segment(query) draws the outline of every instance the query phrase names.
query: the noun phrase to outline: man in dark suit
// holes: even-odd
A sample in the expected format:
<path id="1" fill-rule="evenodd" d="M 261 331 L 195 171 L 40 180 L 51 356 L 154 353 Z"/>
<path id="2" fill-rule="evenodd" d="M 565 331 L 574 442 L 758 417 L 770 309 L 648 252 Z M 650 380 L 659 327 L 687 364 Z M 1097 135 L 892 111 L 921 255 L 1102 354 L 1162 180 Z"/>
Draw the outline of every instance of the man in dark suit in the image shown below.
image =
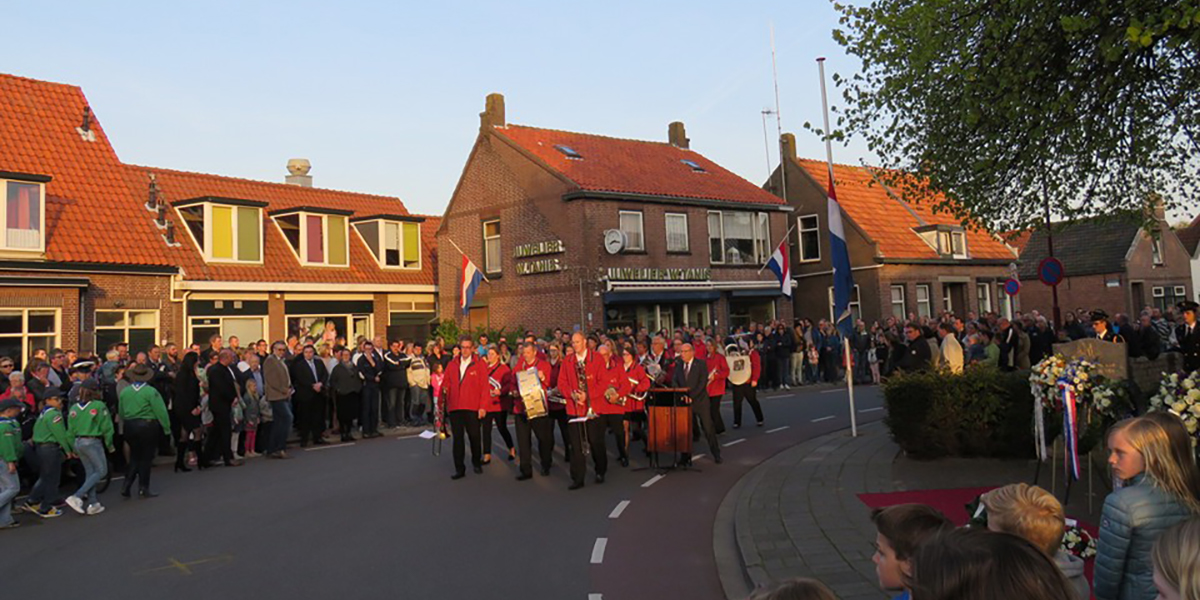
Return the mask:
<path id="1" fill-rule="evenodd" d="M 1182 323 L 1177 327 L 1176 337 L 1183 359 L 1185 373 L 1190 373 L 1200 369 L 1200 326 L 1197 322 L 1197 310 L 1200 306 L 1196 301 L 1184 301 L 1177 306 L 1180 311 Z"/>
<path id="2" fill-rule="evenodd" d="M 711 414 L 710 399 L 707 392 L 708 379 L 705 361 L 696 360 L 694 346 L 685 343 L 681 347 L 679 360 L 674 371 L 673 387 L 688 389 L 683 400 L 684 404 L 690 405 L 694 413 L 700 422 L 714 462 L 718 464 L 723 462 Z M 691 454 L 682 454 L 681 464 L 690 464 Z"/>
<path id="3" fill-rule="evenodd" d="M 218 362 L 207 369 L 209 392 L 209 409 L 213 417 L 212 427 L 207 440 L 204 459 L 206 463 L 211 464 L 220 456 L 226 466 L 239 466 L 243 463 L 234 460 L 231 444 L 231 435 L 232 431 L 231 414 L 233 404 L 240 396 L 240 388 L 233 364 L 235 354 L 226 348 L 218 353 Z"/>
<path id="4" fill-rule="evenodd" d="M 291 362 L 291 375 L 293 384 L 298 426 L 302 447 L 307 447 L 310 440 L 317 445 L 323 445 L 328 442 L 322 437 L 325 427 L 324 409 L 325 405 L 324 401 L 325 395 L 324 385 L 328 378 L 327 370 L 323 361 L 316 359 L 313 344 L 305 345 L 300 355 Z"/>
<path id="5" fill-rule="evenodd" d="M 920 327 L 917 323 L 912 322 L 905 325 L 904 332 L 907 344 L 901 348 L 902 354 L 896 363 L 896 367 L 902 371 L 913 372 L 926 370 L 930 367 L 932 359 L 932 350 L 924 337 Z M 1004 351 L 1001 346 L 1002 357 Z M 1008 327 L 1010 332 L 1012 328 Z"/>

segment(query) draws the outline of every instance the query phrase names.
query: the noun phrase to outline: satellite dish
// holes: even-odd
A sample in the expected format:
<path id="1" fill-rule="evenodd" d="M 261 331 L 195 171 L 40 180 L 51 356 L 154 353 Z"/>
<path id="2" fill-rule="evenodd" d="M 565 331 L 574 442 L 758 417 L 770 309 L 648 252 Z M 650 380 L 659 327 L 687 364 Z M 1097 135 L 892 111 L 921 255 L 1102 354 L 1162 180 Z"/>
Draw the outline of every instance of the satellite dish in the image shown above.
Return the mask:
<path id="1" fill-rule="evenodd" d="M 608 253 L 614 255 L 619 253 L 627 246 L 627 236 L 623 231 L 616 229 L 611 229 L 604 232 L 604 247 Z"/>

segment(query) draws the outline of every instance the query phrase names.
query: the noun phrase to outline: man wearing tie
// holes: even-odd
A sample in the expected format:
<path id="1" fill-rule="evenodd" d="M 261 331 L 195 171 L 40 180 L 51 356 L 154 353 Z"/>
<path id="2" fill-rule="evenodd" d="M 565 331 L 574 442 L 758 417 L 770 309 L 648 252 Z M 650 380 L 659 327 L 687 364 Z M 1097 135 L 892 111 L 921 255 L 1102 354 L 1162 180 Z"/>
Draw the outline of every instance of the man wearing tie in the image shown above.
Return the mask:
<path id="1" fill-rule="evenodd" d="M 694 346 L 686 343 L 680 346 L 680 358 L 674 371 L 673 387 L 687 389 L 682 403 L 691 406 L 693 412 L 699 420 L 713 459 L 718 464 L 722 463 L 721 449 L 718 443 L 711 414 L 710 401 L 707 391 L 708 380 L 706 362 L 696 360 Z M 690 465 L 691 455 L 686 453 L 681 455 L 681 465 Z"/>
<path id="2" fill-rule="evenodd" d="M 308 344 L 303 347 L 302 354 L 293 361 L 291 367 L 295 404 L 297 410 L 301 443 L 301 447 L 308 447 L 310 438 L 315 445 L 322 445 L 328 443 L 322 438 L 325 427 L 324 410 L 324 384 L 328 377 L 324 361 L 316 359 L 314 345 Z"/>
<path id="3" fill-rule="evenodd" d="M 1178 304 L 1183 323 L 1178 326 L 1176 336 L 1180 350 L 1183 356 L 1184 371 L 1188 374 L 1200 369 L 1200 327 L 1197 323 L 1197 310 L 1200 306 L 1196 301 L 1185 301 Z"/>
<path id="4" fill-rule="evenodd" d="M 207 467 L 220 456 L 225 466 L 241 466 L 242 462 L 234 460 L 231 444 L 231 435 L 232 431 L 231 412 L 233 404 L 240 398 L 240 388 L 237 377 L 232 366 L 235 355 L 230 349 L 221 349 L 218 355 L 218 363 L 209 367 L 207 371 L 209 390 L 209 409 L 213 417 L 212 427 L 209 435 L 204 459 Z"/>

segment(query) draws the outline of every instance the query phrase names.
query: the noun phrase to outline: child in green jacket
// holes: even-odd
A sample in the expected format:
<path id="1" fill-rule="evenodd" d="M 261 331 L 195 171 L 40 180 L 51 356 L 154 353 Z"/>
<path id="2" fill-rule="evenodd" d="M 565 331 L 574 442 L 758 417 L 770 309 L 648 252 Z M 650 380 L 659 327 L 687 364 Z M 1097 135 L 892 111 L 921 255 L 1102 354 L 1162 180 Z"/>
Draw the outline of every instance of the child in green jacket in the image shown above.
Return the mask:
<path id="1" fill-rule="evenodd" d="M 0 402 L 0 530 L 19 526 L 12 516 L 12 502 L 20 490 L 20 482 L 17 467 L 24 450 L 21 435 L 21 428 L 16 419 L 23 407 L 21 401 L 11 398 Z"/>
<path id="2" fill-rule="evenodd" d="M 95 487 L 107 474 L 108 465 L 105 451 L 113 452 L 113 419 L 103 400 L 99 384 L 93 379 L 88 379 L 81 384 L 78 401 L 69 411 L 68 430 L 74 442 L 75 451 L 85 469 L 85 479 L 79 489 L 66 500 L 68 506 L 80 514 L 97 515 L 105 509 L 99 502 Z"/>
<path id="3" fill-rule="evenodd" d="M 45 405 L 34 426 L 33 439 L 39 476 L 26 502 L 24 509 L 42 518 L 52 518 L 61 516 L 62 511 L 54 506 L 59 501 L 58 492 L 64 455 L 68 457 L 74 457 L 74 449 L 68 433 L 62 412 L 63 399 L 56 389 L 51 389 L 52 393 L 44 399 Z"/>

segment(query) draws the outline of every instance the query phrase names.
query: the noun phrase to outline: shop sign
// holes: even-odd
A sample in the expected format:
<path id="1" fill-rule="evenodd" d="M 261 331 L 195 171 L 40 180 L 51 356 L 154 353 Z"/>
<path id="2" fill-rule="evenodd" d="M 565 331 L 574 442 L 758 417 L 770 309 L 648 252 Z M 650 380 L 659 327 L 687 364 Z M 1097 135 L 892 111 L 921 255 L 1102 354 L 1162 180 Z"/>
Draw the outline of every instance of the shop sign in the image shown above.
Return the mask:
<path id="1" fill-rule="evenodd" d="M 563 270 L 559 258 L 550 258 L 516 263 L 516 271 L 518 275 L 528 275 L 557 272 Z"/>
<path id="2" fill-rule="evenodd" d="M 711 268 L 707 267 L 701 268 L 641 268 L 609 267 L 607 276 L 610 281 L 707 281 L 711 279 Z"/>
<path id="3" fill-rule="evenodd" d="M 522 258 L 561 253 L 566 251 L 562 240 L 555 239 L 539 242 L 519 245 L 514 248 L 514 258 Z"/>

